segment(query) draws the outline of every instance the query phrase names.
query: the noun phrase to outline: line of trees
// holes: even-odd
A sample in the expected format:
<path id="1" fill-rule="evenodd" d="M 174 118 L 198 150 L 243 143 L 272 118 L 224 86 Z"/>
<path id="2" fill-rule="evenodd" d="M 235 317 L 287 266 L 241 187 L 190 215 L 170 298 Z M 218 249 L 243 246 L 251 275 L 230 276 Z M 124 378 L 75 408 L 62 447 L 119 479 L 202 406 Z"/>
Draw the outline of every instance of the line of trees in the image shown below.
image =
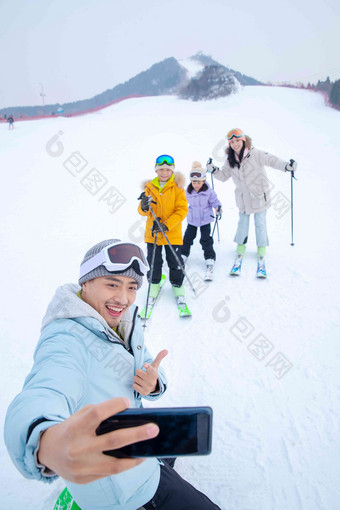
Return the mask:
<path id="1" fill-rule="evenodd" d="M 340 80 L 336 80 L 338 81 L 335 81 L 331 90 L 329 98 L 332 105 L 339 107 L 340 107 Z"/>
<path id="2" fill-rule="evenodd" d="M 277 85 L 285 87 L 305 89 L 317 91 L 323 93 L 329 105 L 339 110 L 340 110 L 340 79 L 332 82 L 328 76 L 325 81 L 318 80 L 317 84 L 308 83 L 307 87 L 304 83 L 296 83 L 294 84 L 286 82 L 276 84 Z M 268 86 L 276 85 L 274 83 L 267 83 Z"/>
<path id="3" fill-rule="evenodd" d="M 340 109 L 340 80 L 337 80 L 333 83 L 328 76 L 327 79 L 324 81 L 319 80 L 316 85 L 308 84 L 308 88 L 319 91 L 325 92 L 327 94 L 330 104 Z"/>

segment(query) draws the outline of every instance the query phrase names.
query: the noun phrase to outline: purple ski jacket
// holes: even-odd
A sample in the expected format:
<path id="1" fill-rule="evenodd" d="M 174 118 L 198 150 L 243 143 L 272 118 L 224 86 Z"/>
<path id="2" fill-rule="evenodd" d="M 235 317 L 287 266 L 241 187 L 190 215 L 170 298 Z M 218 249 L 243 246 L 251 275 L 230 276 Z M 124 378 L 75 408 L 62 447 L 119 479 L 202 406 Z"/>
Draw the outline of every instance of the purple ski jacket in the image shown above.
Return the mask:
<path id="1" fill-rule="evenodd" d="M 187 223 L 196 227 L 200 227 L 209 223 L 213 221 L 214 217 L 214 213 L 213 209 L 221 205 L 220 201 L 218 200 L 216 192 L 211 188 L 207 182 L 206 183 L 207 189 L 203 190 L 201 189 L 198 193 L 193 189 L 190 194 L 186 189 L 186 195 L 189 205 L 189 209 L 187 217 Z"/>

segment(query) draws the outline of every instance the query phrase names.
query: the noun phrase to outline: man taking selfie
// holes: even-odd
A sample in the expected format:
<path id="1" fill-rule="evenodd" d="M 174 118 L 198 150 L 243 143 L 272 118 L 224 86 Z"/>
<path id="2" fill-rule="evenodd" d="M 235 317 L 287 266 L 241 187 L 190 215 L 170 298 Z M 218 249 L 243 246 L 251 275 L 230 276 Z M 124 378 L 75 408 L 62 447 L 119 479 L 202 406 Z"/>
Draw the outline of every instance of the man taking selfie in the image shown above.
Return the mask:
<path id="1" fill-rule="evenodd" d="M 21 393 L 14 399 L 7 412 L 5 427 L 5 442 L 14 464 L 25 477 L 50 482 L 59 476 L 64 479 L 71 495 L 82 510 L 135 510 L 142 506 L 145 510 L 219 509 L 209 499 L 184 480 L 167 464 L 152 457 L 145 459 L 120 459 L 103 454 L 103 451 L 117 449 L 123 446 L 155 437 L 159 431 L 158 427 L 151 423 L 137 427 L 117 430 L 97 437 L 96 430 L 102 421 L 128 407 L 142 407 L 142 399 L 157 400 L 166 390 L 166 378 L 159 364 L 168 352 L 164 349 L 153 359 L 145 346 L 141 326 L 134 303 L 137 292 L 149 267 L 143 252 L 137 245 L 112 239 L 101 242 L 87 251 L 80 267 L 79 284 L 67 284 L 58 288 L 43 319 L 41 334 L 34 356 L 34 364 Z"/>

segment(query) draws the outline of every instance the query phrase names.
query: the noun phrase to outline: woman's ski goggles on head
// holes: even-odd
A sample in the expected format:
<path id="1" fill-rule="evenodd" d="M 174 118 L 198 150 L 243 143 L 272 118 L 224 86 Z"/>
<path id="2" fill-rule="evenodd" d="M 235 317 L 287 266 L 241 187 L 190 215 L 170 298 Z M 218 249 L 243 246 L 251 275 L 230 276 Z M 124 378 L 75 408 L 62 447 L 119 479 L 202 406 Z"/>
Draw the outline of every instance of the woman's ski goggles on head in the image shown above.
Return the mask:
<path id="1" fill-rule="evenodd" d="M 195 170 L 190 172 L 190 180 L 202 180 L 206 179 L 206 173 L 201 171 L 197 171 Z"/>
<path id="2" fill-rule="evenodd" d="M 234 137 L 239 138 L 245 138 L 245 135 L 242 130 L 238 129 L 233 129 L 227 133 L 227 139 L 230 140 Z"/>
<path id="3" fill-rule="evenodd" d="M 155 166 L 166 164 L 170 166 L 172 166 L 175 164 L 174 159 L 174 158 L 168 155 L 162 155 L 156 158 Z"/>
<path id="4" fill-rule="evenodd" d="M 84 276 L 98 267 L 102 265 L 109 271 L 115 272 L 116 271 L 123 271 L 129 267 L 135 260 L 138 264 L 141 274 L 146 274 L 149 269 L 148 263 L 142 250 L 137 245 L 130 243 L 119 242 L 110 245 L 104 248 L 97 254 L 82 264 L 80 268 L 80 279 Z"/>

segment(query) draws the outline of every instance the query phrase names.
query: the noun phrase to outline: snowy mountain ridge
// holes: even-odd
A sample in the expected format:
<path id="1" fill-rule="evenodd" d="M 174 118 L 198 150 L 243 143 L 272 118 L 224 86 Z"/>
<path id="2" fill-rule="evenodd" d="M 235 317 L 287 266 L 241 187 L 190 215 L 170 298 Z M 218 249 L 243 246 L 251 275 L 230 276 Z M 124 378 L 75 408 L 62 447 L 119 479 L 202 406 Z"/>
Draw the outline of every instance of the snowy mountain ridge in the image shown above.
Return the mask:
<path id="1" fill-rule="evenodd" d="M 43 111 L 41 106 L 23 107 L 7 107 L 0 110 L 0 115 L 30 116 L 41 115 L 45 112 L 48 115 L 57 114 L 58 108 L 62 108 L 64 116 L 86 111 L 108 105 L 116 100 L 132 96 L 178 95 L 190 99 L 207 99 L 221 97 L 234 91 L 223 87 L 225 82 L 232 83 L 237 81 L 243 85 L 257 85 L 261 83 L 252 78 L 227 68 L 201 52 L 189 58 L 179 61 L 173 57 L 169 57 L 153 65 L 148 69 L 140 73 L 131 79 L 89 99 L 63 104 L 46 105 Z M 205 70 L 207 75 L 211 74 L 211 81 L 205 79 L 199 83 L 200 92 L 197 97 L 196 90 L 192 92 L 189 86 L 193 84 L 196 89 L 199 71 Z M 218 82 L 221 87 L 220 97 L 216 91 L 210 96 L 209 91 L 216 74 L 219 74 Z"/>

